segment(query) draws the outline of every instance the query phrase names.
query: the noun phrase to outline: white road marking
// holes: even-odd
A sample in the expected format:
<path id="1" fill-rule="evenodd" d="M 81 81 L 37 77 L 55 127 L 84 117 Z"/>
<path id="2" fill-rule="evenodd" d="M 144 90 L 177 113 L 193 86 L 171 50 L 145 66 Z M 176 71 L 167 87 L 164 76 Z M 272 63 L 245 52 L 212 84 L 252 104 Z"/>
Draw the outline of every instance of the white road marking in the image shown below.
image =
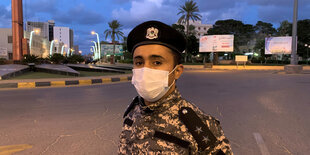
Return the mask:
<path id="1" fill-rule="evenodd" d="M 255 139 L 257 143 L 262 155 L 270 155 L 270 154 L 266 146 L 262 137 L 259 133 L 253 133 Z"/>

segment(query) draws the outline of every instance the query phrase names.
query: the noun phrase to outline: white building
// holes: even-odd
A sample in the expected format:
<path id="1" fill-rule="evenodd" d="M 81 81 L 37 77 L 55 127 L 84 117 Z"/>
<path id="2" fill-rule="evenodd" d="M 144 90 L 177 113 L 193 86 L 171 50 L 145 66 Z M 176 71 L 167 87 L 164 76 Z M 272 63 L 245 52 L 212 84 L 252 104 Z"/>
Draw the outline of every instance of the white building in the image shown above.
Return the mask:
<path id="1" fill-rule="evenodd" d="M 63 51 L 67 52 L 68 50 L 68 48 L 73 48 L 73 30 L 72 30 L 68 27 L 54 27 L 54 40 L 57 40 L 57 43 L 55 43 L 56 46 L 54 47 L 58 48 L 57 51 L 61 51 L 61 48 L 59 44 L 64 43 L 62 44 L 66 45 L 65 50 Z"/>
<path id="2" fill-rule="evenodd" d="M 189 25 L 193 25 L 195 28 L 196 34 L 196 38 L 200 38 L 200 36 L 207 35 L 207 31 L 214 26 L 211 24 L 202 24 L 201 21 L 194 21 L 190 20 L 189 23 Z M 185 32 L 186 30 L 186 24 L 182 24 L 185 28 Z"/>
<path id="3" fill-rule="evenodd" d="M 0 28 L 0 58 L 4 58 L 8 60 L 12 60 L 13 59 L 12 48 L 12 41 L 13 43 L 12 34 L 12 29 L 10 28 Z"/>
<path id="4" fill-rule="evenodd" d="M 54 30 L 53 28 L 55 24 L 56 23 L 52 20 L 47 21 L 49 22 L 37 22 L 27 21 L 26 24 L 26 31 L 30 32 L 35 30 L 38 29 L 40 30 L 40 36 L 41 36 L 49 40 L 50 41 L 52 41 L 54 39 L 53 34 L 54 36 L 53 30 Z"/>

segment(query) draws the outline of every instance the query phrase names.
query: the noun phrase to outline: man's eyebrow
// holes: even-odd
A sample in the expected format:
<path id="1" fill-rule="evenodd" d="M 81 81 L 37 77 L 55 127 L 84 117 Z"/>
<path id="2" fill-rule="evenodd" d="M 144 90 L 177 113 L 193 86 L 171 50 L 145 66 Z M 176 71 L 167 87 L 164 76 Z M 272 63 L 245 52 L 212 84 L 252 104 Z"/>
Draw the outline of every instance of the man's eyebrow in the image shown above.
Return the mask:
<path id="1" fill-rule="evenodd" d="M 143 57 L 141 56 L 135 56 L 134 59 L 143 59 Z"/>
<path id="2" fill-rule="evenodd" d="M 165 59 L 165 58 L 159 55 L 150 55 L 149 58 L 152 59 L 157 58 L 166 60 Z"/>

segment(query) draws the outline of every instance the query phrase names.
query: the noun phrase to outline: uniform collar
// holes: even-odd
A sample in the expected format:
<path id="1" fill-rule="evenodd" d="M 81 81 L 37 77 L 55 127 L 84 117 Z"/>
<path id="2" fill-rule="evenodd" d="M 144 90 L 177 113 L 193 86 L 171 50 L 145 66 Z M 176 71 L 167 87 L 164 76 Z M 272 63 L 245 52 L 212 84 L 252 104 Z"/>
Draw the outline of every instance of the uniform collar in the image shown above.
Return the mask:
<path id="1" fill-rule="evenodd" d="M 140 98 L 140 104 L 139 104 L 142 109 L 147 112 L 152 112 L 160 108 L 169 107 L 175 102 L 173 101 L 181 97 L 180 93 L 176 87 L 175 90 L 168 95 L 167 97 L 163 98 L 162 98 L 159 100 L 149 105 L 146 105 L 144 102 L 143 98 Z"/>

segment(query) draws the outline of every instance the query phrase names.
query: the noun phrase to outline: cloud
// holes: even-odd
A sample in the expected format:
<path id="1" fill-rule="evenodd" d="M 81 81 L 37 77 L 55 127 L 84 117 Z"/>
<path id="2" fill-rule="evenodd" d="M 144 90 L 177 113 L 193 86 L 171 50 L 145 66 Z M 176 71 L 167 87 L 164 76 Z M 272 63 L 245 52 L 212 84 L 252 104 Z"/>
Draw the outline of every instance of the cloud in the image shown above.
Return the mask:
<path id="1" fill-rule="evenodd" d="M 142 1 L 132 1 L 131 3 L 131 7 L 127 10 L 123 8 L 117 9 L 112 11 L 112 17 L 120 21 L 123 26 L 124 24 L 124 28 L 131 28 L 145 21 L 152 20 L 157 20 L 162 21 L 168 24 L 176 23 L 177 19 L 177 7 L 170 5 L 165 4 L 163 0 L 144 0 Z"/>
<path id="2" fill-rule="evenodd" d="M 60 22 L 64 24 L 73 24 L 90 25 L 94 25 L 102 23 L 104 21 L 104 17 L 100 14 L 87 8 L 83 5 L 79 5 L 71 8 L 66 12 L 62 12 L 58 11 L 60 13 L 56 13 L 53 17 L 57 22 Z"/>
<path id="3" fill-rule="evenodd" d="M 3 5 L 0 5 L 0 27 L 11 27 L 11 11 L 7 5 L 7 7 Z"/>

